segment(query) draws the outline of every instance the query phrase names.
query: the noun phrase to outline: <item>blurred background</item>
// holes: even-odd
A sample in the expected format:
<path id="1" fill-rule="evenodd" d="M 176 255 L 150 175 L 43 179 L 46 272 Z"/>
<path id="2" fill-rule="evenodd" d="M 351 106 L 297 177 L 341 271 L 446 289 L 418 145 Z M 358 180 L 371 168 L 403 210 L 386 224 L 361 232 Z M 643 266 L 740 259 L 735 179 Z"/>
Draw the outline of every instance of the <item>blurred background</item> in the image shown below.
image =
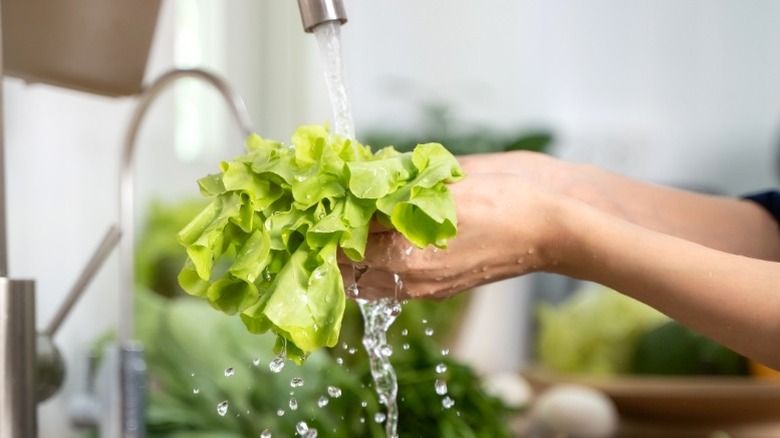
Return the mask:
<path id="1" fill-rule="evenodd" d="M 479 133 L 482 138 L 510 136 L 518 132 L 550 132 L 548 152 L 570 160 L 589 162 L 647 181 L 731 195 L 777 186 L 780 130 L 780 3 L 771 0 L 579 1 L 489 0 L 470 2 L 394 0 L 346 1 L 349 23 L 342 28 L 345 71 L 358 138 L 381 135 L 454 137 Z M 36 279 L 39 325 L 47 324 L 105 230 L 117 220 L 119 151 L 135 99 L 104 97 L 5 77 L 3 83 L 5 118 L 10 275 Z M 259 135 L 286 141 L 298 125 L 328 122 L 330 110 L 314 37 L 302 31 L 295 1 L 170 0 L 163 3 L 146 74 L 149 81 L 172 67 L 204 67 L 223 76 L 245 100 Z M 175 201 L 198 194 L 195 179 L 217 170 L 217 162 L 243 153 L 243 140 L 217 97 L 198 83 L 181 83 L 156 103 L 143 125 L 136 154 L 138 224 L 153 200 Z M 535 279 L 531 277 L 493 284 L 473 295 L 455 350 L 461 358 L 483 372 L 513 371 L 530 360 L 529 328 Z M 40 406 L 41 437 L 65 437 L 69 397 L 83 385 L 84 356 L 98 334 L 114 327 L 117 313 L 117 265 L 114 253 L 64 325 L 57 338 L 70 372 L 62 392 Z"/>

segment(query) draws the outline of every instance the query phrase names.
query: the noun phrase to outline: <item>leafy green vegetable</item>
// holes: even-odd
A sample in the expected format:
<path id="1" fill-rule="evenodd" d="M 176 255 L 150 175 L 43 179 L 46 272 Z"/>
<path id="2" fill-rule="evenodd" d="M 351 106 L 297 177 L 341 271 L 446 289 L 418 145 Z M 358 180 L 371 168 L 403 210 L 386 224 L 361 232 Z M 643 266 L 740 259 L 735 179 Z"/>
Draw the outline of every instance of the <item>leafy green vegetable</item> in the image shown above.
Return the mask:
<path id="1" fill-rule="evenodd" d="M 568 300 L 556 306 L 544 304 L 540 306 L 538 316 L 539 320 L 538 355 L 540 364 L 551 370 L 561 372 L 575 372 L 605 375 L 612 375 L 630 372 L 635 348 L 641 336 L 649 330 L 669 321 L 666 316 L 641 302 L 600 285 L 589 284 L 576 291 Z"/>
<path id="2" fill-rule="evenodd" d="M 636 346 L 633 359 L 633 372 L 637 374 L 662 375 L 744 375 L 748 374 L 747 361 L 744 357 L 730 349 L 674 321 L 670 320 L 664 324 L 649 331 L 641 336 Z"/>
<path id="3" fill-rule="evenodd" d="M 221 172 L 199 179 L 201 193 L 214 199 L 178 235 L 179 242 L 186 247 L 188 258 L 179 276 L 179 283 L 189 294 L 206 299 L 212 306 L 228 314 L 238 314 L 250 332 L 261 333 L 270 330 L 278 336 L 276 351 L 285 350 L 288 357 L 300 363 L 311 351 L 337 343 L 345 306 L 345 294 L 337 260 L 338 248 L 354 261 L 363 259 L 370 220 L 374 216 L 404 234 L 410 242 L 422 248 L 431 244 L 444 248 L 448 239 L 456 235 L 455 206 L 445 185 L 463 176 L 455 157 L 438 143 L 419 144 L 412 152 L 401 153 L 389 146 L 375 152 L 358 142 L 330 134 L 326 126 L 304 126 L 295 131 L 290 146 L 254 135 L 247 139 L 248 154 L 220 164 Z M 220 269 L 222 258 L 234 260 L 228 267 Z"/>

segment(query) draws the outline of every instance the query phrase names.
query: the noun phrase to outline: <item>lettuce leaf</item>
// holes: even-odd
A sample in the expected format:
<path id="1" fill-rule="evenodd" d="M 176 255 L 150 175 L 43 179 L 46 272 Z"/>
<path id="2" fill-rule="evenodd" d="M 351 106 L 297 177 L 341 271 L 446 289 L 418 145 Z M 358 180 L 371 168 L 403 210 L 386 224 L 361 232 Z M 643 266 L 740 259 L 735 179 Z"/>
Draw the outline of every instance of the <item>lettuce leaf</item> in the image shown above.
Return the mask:
<path id="1" fill-rule="evenodd" d="M 460 179 L 464 175 L 454 156 L 438 143 L 421 144 L 411 152 L 401 153 L 390 146 L 375 152 L 356 141 L 331 134 L 326 126 L 300 126 L 293 135 L 291 147 L 253 134 L 246 140 L 247 154 L 220 164 L 220 173 L 208 175 L 198 181 L 200 192 L 213 200 L 176 235 L 189 256 L 179 275 L 179 283 L 189 294 L 203 298 L 215 308 L 232 315 L 238 314 L 250 332 L 259 333 L 270 331 L 277 335 L 276 350 L 285 350 L 288 357 L 300 364 L 311 351 L 337 343 L 347 298 L 336 258 L 339 248 L 354 262 L 363 259 L 371 219 L 375 216 L 399 231 L 418 247 L 433 245 L 446 249 L 447 240 L 458 234 L 455 207 L 446 184 Z"/>

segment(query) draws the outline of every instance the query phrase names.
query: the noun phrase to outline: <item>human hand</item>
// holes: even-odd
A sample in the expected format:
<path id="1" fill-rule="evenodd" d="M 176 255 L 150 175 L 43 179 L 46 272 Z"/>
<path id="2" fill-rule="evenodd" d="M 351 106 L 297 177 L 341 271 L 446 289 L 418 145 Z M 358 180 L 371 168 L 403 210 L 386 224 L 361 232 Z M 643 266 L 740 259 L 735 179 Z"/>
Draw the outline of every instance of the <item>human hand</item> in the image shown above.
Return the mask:
<path id="1" fill-rule="evenodd" d="M 505 173 L 474 173 L 449 186 L 456 204 L 458 223 L 458 235 L 449 241 L 446 250 L 433 247 L 416 248 L 395 230 L 374 226 L 369 236 L 364 260 L 354 263 L 342 258 L 341 265 L 348 288 L 353 281 L 351 274 L 354 270 L 359 297 L 368 299 L 386 296 L 402 299 L 411 298 L 445 298 L 476 286 L 540 269 L 547 263 L 543 249 L 549 230 L 547 194 L 535 188 L 516 175 Z"/>

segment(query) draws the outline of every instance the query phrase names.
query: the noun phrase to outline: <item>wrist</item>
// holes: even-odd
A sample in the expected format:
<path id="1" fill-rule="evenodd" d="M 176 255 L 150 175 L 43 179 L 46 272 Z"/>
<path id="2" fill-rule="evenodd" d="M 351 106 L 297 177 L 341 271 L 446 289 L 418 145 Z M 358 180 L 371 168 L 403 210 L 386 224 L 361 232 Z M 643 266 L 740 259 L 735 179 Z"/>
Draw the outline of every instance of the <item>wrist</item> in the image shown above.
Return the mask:
<path id="1" fill-rule="evenodd" d="M 599 229 L 597 224 L 593 223 L 598 212 L 589 206 L 577 200 L 562 196 L 549 196 L 545 203 L 545 218 L 543 231 L 538 235 L 538 271 L 554 273 L 587 280 L 588 260 L 594 256 L 589 253 L 587 241 L 590 230 Z"/>

